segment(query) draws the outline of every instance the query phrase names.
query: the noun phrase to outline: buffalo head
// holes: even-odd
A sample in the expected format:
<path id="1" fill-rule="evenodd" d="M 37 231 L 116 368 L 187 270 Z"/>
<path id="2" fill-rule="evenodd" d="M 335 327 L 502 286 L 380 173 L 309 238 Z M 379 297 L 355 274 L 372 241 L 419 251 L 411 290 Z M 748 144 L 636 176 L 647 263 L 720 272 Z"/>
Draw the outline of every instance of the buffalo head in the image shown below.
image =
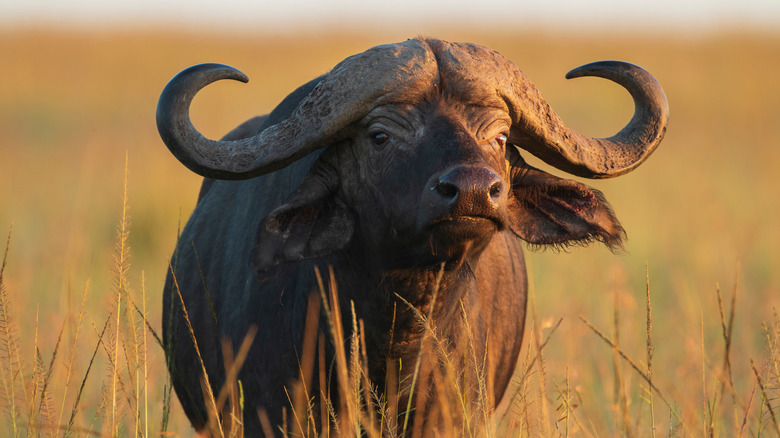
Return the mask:
<path id="1" fill-rule="evenodd" d="M 199 134 L 189 121 L 188 108 L 194 93 L 212 81 L 226 78 L 248 80 L 240 72 L 224 65 L 206 64 L 187 69 L 169 83 L 161 98 L 157 116 L 162 139 L 178 159 L 194 171 L 206 177 L 222 179 L 246 179 L 279 169 L 318 149 L 328 146 L 294 195 L 267 217 L 260 235 L 256 263 L 262 269 L 279 262 L 322 255 L 345 247 L 359 231 L 362 244 L 402 263 L 451 262 L 461 260 L 467 249 L 476 254 L 495 232 L 507 228 L 529 243 L 561 245 L 599 240 L 612 248 L 620 245 L 623 231 L 600 193 L 574 181 L 560 179 L 525 164 L 515 147 L 522 148 L 563 171 L 589 178 L 609 178 L 631 171 L 650 155 L 663 137 L 669 110 L 662 89 L 650 74 L 635 65 L 619 62 L 599 62 L 574 69 L 566 77 L 601 76 L 623 85 L 634 97 L 636 112 L 626 128 L 608 139 L 591 139 L 567 128 L 521 71 L 505 57 L 484 47 L 433 40 L 409 40 L 402 43 L 380 46 L 346 59 L 316 83 L 288 115 L 247 138 L 230 141 L 211 141 Z"/>

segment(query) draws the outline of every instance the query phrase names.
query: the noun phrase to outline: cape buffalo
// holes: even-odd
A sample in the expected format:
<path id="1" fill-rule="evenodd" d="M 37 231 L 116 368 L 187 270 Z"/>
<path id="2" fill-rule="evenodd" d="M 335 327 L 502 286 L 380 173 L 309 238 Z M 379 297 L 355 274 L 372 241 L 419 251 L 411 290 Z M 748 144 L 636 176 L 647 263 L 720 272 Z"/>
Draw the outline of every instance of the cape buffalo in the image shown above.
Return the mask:
<path id="1" fill-rule="evenodd" d="M 625 233 L 602 194 L 578 182 L 557 177 L 525 164 L 520 149 L 562 171 L 585 178 L 609 178 L 625 174 L 641 164 L 658 146 L 667 127 L 668 109 L 663 89 L 649 73 L 635 65 L 614 61 L 597 62 L 574 69 L 566 77 L 599 76 L 627 88 L 636 103 L 633 118 L 618 134 L 606 139 L 589 138 L 567 128 L 517 66 L 498 53 L 479 45 L 413 38 L 401 43 L 378 46 L 343 60 L 330 71 L 295 90 L 268 115 L 246 121 L 219 142 L 202 137 L 189 120 L 189 106 L 197 91 L 218 79 L 248 80 L 241 72 L 225 65 L 203 64 L 181 71 L 163 90 L 157 110 L 157 126 L 164 143 L 185 166 L 205 178 L 196 208 L 179 238 L 164 291 L 164 344 L 173 386 L 190 421 L 199 432 L 208 426 L 209 410 L 201 382 L 204 374 L 215 395 L 227 380 L 221 340 L 230 339 L 236 349 L 253 325 L 258 331 L 238 378 L 242 384 L 245 431 L 248 436 L 262 436 L 261 407 L 274 429 L 290 414 L 289 388 L 300 376 L 309 295 L 320 293 L 315 270 L 332 273 L 346 327 L 351 330 L 353 312 L 362 322 L 369 383 L 378 394 L 384 393 L 388 364 L 398 372 L 397 381 L 410 382 L 423 338 L 422 314 L 449 358 L 476 357 L 483 363 L 480 379 L 469 378 L 469 370 L 459 373 L 464 397 L 472 397 L 485 383 L 493 405 L 502 398 L 515 367 L 523 336 L 527 289 L 523 242 L 536 246 L 582 245 L 597 241 L 614 250 L 621 247 Z M 408 383 L 400 393 L 401 400 L 433 397 L 441 364 L 429 359 L 417 370 L 418 388 L 410 393 Z M 331 336 L 313 354 L 331 373 L 335 347 Z M 311 379 L 308 396 L 317 405 L 318 379 Z M 331 397 L 340 390 L 329 377 Z M 326 334 L 329 326 L 320 320 L 318 331 Z"/>

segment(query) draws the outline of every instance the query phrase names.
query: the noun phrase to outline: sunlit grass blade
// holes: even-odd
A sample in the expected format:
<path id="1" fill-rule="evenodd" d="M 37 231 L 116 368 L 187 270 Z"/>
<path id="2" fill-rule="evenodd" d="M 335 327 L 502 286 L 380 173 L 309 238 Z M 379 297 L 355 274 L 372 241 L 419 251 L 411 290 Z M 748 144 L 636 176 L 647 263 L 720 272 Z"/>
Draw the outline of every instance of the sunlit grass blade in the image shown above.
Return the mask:
<path id="1" fill-rule="evenodd" d="M 0 371 L 4 392 L 4 397 L 9 406 L 8 413 L 13 435 L 15 438 L 21 433 L 18 415 L 17 398 L 17 371 L 21 377 L 17 357 L 18 347 L 15 330 L 12 324 L 9 300 L 5 286 L 4 275 L 8 257 L 13 227 L 13 224 L 9 230 L 0 272 L 0 361 L 2 365 Z"/>
<path id="2" fill-rule="evenodd" d="M 67 396 L 70 386 L 71 379 L 73 374 L 73 369 L 76 356 L 78 349 L 78 345 L 79 336 L 81 332 L 82 322 L 86 312 L 85 306 L 90 284 L 90 280 L 88 278 L 85 283 L 84 292 L 83 290 L 79 313 L 75 323 L 75 327 L 73 329 L 73 338 L 70 347 L 70 355 L 67 363 L 65 367 L 65 373 L 64 386 L 60 411 L 56 424 L 62 424 L 62 417 L 64 413 Z"/>
<path id="3" fill-rule="evenodd" d="M 98 335 L 98 339 L 89 362 L 75 399 L 69 420 L 65 430 L 65 436 L 68 436 L 73 429 L 76 416 L 79 411 L 81 398 L 93 365 L 95 363 L 95 359 L 100 348 L 103 343 L 103 339 L 113 314 L 109 314 L 103 327 Z M 93 322 L 93 327 L 97 331 L 95 327 Z"/>
<path id="4" fill-rule="evenodd" d="M 652 386 L 653 376 L 653 364 L 654 346 L 652 332 L 652 325 L 653 321 L 652 314 L 652 309 L 650 295 L 650 286 L 649 267 L 647 263 L 645 264 L 646 272 L 646 355 L 647 377 L 648 385 Z M 655 418 L 652 389 L 646 390 L 650 414 L 650 424 L 651 436 L 655 438 Z"/>
<path id="5" fill-rule="evenodd" d="M 762 395 L 762 399 L 770 415 L 771 420 L 776 434 L 780 437 L 780 426 L 777 419 L 773 408 L 771 402 L 772 399 L 768 396 L 767 389 L 760 374 L 755 366 L 754 362 L 752 358 L 750 358 L 750 363 L 752 370 L 757 382 L 760 389 Z M 759 427 L 761 426 L 759 423 Z"/>
<path id="6" fill-rule="evenodd" d="M 208 424 L 209 432 L 216 436 L 223 436 L 222 430 L 222 426 L 214 395 L 210 385 L 208 383 L 208 374 L 199 349 L 197 340 L 178 283 L 173 267 L 169 261 L 169 268 L 173 280 L 174 288 L 177 294 L 183 315 L 197 356 L 202 373 L 201 380 L 202 387 L 207 405 L 207 411 L 209 416 L 209 420 Z"/>
<path id="7" fill-rule="evenodd" d="M 582 315 L 580 315 L 580 319 L 600 338 L 612 348 L 640 375 L 662 400 L 669 409 L 672 415 L 684 426 L 686 426 L 680 414 L 677 410 L 668 400 L 656 385 L 650 381 L 648 377 L 635 362 L 631 359 L 620 349 L 616 348 L 616 344 L 605 335 L 592 324 Z"/>

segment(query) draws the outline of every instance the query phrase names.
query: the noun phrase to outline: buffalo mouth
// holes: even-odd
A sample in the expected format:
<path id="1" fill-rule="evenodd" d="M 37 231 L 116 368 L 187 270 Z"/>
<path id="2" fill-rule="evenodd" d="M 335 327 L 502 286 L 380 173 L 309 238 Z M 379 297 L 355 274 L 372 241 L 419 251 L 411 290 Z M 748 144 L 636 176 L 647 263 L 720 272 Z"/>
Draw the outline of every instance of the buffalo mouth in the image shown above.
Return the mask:
<path id="1" fill-rule="evenodd" d="M 445 217 L 434 220 L 424 228 L 424 233 L 428 235 L 429 253 L 436 259 L 449 265 L 459 266 L 466 256 L 477 253 L 483 249 L 494 234 L 504 228 L 503 222 L 496 218 L 481 216 L 459 216 L 455 217 Z"/>
<path id="2" fill-rule="evenodd" d="M 478 216 L 459 216 L 455 217 L 446 217 L 437 219 L 431 222 L 426 228 L 428 232 L 441 238 L 455 242 L 460 241 L 473 240 L 481 238 L 503 229 L 503 223 L 499 220 L 492 217 Z"/>

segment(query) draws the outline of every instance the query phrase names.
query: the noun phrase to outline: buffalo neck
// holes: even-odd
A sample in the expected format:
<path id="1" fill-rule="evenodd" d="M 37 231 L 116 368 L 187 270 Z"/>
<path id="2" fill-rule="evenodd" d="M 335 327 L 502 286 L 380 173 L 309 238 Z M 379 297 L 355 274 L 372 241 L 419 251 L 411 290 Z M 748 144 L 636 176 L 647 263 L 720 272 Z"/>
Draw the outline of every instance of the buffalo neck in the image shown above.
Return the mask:
<path id="1" fill-rule="evenodd" d="M 351 310 L 353 306 L 357 319 L 363 321 L 365 340 L 369 358 L 376 358 L 375 362 L 369 364 L 371 375 L 384 380 L 385 367 L 391 362 L 409 364 L 415 362 L 426 326 L 434 329 L 437 335 L 451 340 L 462 326 L 461 301 L 468 301 L 470 295 L 476 292 L 476 283 L 472 267 L 480 254 L 476 252 L 458 263 L 403 267 L 393 266 L 386 258 L 358 250 L 358 254 L 346 254 L 338 259 L 333 265 L 344 322 L 345 333 L 350 333 L 352 325 Z"/>

